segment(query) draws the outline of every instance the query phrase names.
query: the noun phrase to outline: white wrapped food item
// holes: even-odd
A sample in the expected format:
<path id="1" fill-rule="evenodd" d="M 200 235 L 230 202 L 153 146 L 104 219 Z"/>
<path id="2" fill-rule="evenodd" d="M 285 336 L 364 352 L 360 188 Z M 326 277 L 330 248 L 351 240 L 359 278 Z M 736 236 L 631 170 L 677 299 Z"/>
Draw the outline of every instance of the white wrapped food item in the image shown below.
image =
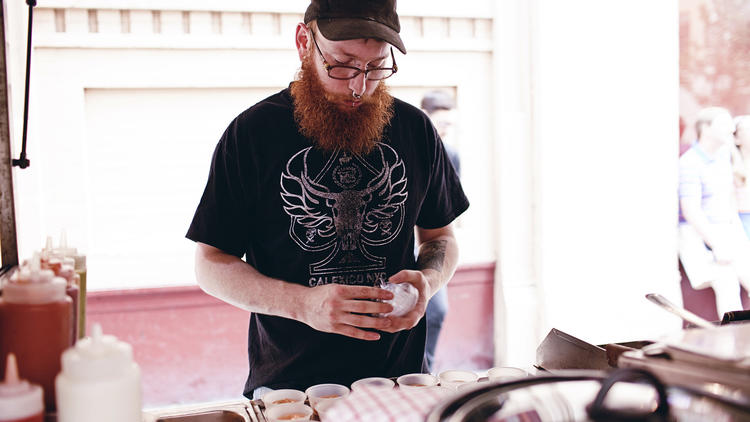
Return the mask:
<path id="1" fill-rule="evenodd" d="M 391 316 L 400 317 L 406 315 L 415 306 L 419 296 L 418 290 L 411 284 L 407 282 L 397 284 L 393 283 L 383 283 L 380 287 L 386 290 L 390 291 L 394 294 L 394 298 L 390 300 L 385 300 L 382 302 L 390 304 L 393 306 L 393 310 L 389 313 L 381 314 L 381 316 Z"/>

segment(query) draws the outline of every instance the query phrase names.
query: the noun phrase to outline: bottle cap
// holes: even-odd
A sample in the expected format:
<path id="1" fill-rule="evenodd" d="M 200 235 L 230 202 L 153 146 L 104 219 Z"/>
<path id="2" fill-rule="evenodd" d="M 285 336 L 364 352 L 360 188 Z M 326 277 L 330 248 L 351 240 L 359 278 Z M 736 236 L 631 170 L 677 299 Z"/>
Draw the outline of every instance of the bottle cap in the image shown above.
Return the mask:
<path id="1" fill-rule="evenodd" d="M 50 254 L 52 254 L 54 250 L 52 237 L 51 236 L 47 236 L 45 246 L 42 251 L 42 257 L 44 258 L 48 258 Z"/>
<path id="2" fill-rule="evenodd" d="M 40 271 L 41 267 L 41 256 L 39 252 L 34 252 L 32 259 L 29 263 L 29 266 L 31 273 Z"/>
<path id="3" fill-rule="evenodd" d="M 0 420 L 17 420 L 26 418 L 43 413 L 44 409 L 43 392 L 40 386 L 31 384 L 27 381 L 20 379 L 18 372 L 16 359 L 14 353 L 8 353 L 6 362 L 5 381 L 0 383 Z"/>
<path id="4" fill-rule="evenodd" d="M 36 305 L 50 303 L 65 300 L 67 281 L 63 278 L 54 276 L 53 272 L 49 270 L 42 270 L 35 273 L 30 271 L 28 280 L 21 274 L 16 280 L 12 279 L 3 286 L 2 296 L 5 301 L 9 303 L 22 304 L 32 304 Z"/>
<path id="5" fill-rule="evenodd" d="M 69 247 L 67 243 L 67 235 L 65 229 L 61 233 L 59 247 L 56 249 L 59 253 L 66 257 L 74 258 L 75 262 L 74 267 L 76 271 L 86 271 L 86 255 L 79 253 L 75 247 Z"/>
<path id="6" fill-rule="evenodd" d="M 62 255 L 66 257 L 74 257 L 78 255 L 76 247 L 69 247 L 67 243 L 67 234 L 65 230 L 61 230 L 59 247 L 56 250 Z"/>
<path id="7" fill-rule="evenodd" d="M 78 341 L 75 346 L 68 349 L 62 354 L 62 373 L 73 380 L 91 381 L 111 379 L 119 377 L 131 370 L 134 364 L 132 357 L 132 348 L 129 344 L 120 341 L 112 335 L 104 335 L 100 324 L 93 324 L 92 337 L 87 337 Z"/>

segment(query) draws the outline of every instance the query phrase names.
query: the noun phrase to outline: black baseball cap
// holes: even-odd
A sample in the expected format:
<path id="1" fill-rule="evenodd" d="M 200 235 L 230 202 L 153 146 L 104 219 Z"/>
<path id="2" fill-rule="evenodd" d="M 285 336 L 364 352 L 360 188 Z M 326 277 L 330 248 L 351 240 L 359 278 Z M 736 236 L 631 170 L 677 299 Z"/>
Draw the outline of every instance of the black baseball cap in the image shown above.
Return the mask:
<path id="1" fill-rule="evenodd" d="M 326 39 L 336 41 L 365 38 L 373 38 L 385 41 L 399 49 L 402 53 L 406 54 L 406 49 L 399 35 L 400 29 L 400 24 L 396 9 L 396 0 L 312 0 L 304 15 L 304 24 L 316 19 L 319 30 Z"/>

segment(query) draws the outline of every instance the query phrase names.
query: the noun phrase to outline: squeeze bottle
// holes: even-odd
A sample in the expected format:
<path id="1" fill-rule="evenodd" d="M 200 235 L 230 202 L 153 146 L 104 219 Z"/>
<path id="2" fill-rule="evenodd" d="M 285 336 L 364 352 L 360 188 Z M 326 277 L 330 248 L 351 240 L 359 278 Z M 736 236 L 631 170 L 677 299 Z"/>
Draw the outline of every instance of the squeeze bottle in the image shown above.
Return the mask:
<path id="1" fill-rule="evenodd" d="M 4 287 L 0 301 L 0 359 L 5 360 L 9 353 L 14 353 L 18 360 L 18 370 L 29 381 L 42 387 L 46 410 L 52 412 L 55 408 L 54 380 L 60 369 L 60 356 L 70 344 L 72 329 L 72 300 L 65 294 L 66 284 L 64 279 L 54 276 L 51 270 L 41 270 L 39 255 L 35 254 L 31 262 L 31 268 L 25 267 L 18 271 Z M 0 379 L 4 376 L 4 369 Z"/>
<path id="2" fill-rule="evenodd" d="M 5 381 L 0 383 L 0 422 L 43 422 L 44 416 L 44 411 L 43 392 L 41 387 L 20 379 L 17 366 L 15 355 L 11 353 L 7 357 L 5 375 Z"/>
<path id="3" fill-rule="evenodd" d="M 105 420 L 109 422 L 140 422 L 142 418 L 141 407 L 141 379 L 139 366 L 133 361 L 131 346 L 110 335 L 103 335 L 100 324 L 94 324 L 91 337 L 87 337 L 78 341 L 75 346 L 65 351 L 62 357 L 62 372 L 56 377 L 56 395 L 58 407 L 57 422 L 99 422 Z"/>
<path id="4" fill-rule="evenodd" d="M 76 273 L 79 277 L 78 282 L 79 291 L 78 310 L 77 320 L 78 324 L 78 331 L 77 329 L 78 338 L 83 338 L 86 334 L 86 315 L 87 293 L 87 282 L 86 255 L 79 253 L 75 247 L 69 247 L 67 243 L 67 235 L 64 229 L 61 233 L 59 247 L 55 250 L 64 257 L 74 259 L 74 268 Z"/>

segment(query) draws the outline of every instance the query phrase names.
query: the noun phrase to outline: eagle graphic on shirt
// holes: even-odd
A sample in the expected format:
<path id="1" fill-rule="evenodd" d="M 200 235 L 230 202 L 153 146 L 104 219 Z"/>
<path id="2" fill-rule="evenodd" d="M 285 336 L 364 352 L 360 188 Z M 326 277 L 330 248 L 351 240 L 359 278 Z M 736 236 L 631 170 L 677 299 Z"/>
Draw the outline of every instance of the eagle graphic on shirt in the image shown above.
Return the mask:
<path id="1" fill-rule="evenodd" d="M 330 251 L 325 258 L 309 266 L 311 285 L 338 282 L 330 277 L 313 277 L 351 273 L 374 274 L 386 268 L 386 258 L 374 255 L 369 249 L 373 246 L 380 246 L 390 243 L 403 229 L 405 214 L 404 205 L 408 197 L 407 180 L 404 163 L 393 148 L 383 143 L 378 143 L 369 154 L 364 156 L 337 150 L 326 160 L 320 161 L 320 152 L 311 147 L 305 148 L 292 156 L 281 175 L 281 196 L 284 203 L 283 209 L 290 217 L 289 235 L 302 250 L 309 252 Z M 370 280 L 354 279 L 338 278 L 349 284 L 370 284 Z"/>

